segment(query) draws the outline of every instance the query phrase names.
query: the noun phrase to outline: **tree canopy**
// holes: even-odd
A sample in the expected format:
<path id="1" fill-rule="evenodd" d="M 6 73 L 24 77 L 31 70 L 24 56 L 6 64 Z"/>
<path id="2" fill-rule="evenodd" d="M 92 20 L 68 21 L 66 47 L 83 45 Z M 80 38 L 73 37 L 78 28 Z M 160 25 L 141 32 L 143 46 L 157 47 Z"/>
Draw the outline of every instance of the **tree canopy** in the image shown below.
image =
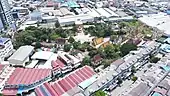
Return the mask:
<path id="1" fill-rule="evenodd" d="M 84 65 L 89 65 L 90 66 L 91 65 L 91 61 L 90 57 L 84 57 L 82 63 Z"/>
<path id="2" fill-rule="evenodd" d="M 86 31 L 87 32 L 93 36 L 102 37 L 110 36 L 110 35 L 114 33 L 111 27 L 110 25 L 109 27 L 109 24 L 100 23 L 96 23 L 94 26 L 90 26 L 90 27 L 85 29 Z"/>
<path id="3" fill-rule="evenodd" d="M 60 22 L 59 24 L 58 19 L 55 23 L 55 27 L 57 28 L 60 27 Z"/>
<path id="4" fill-rule="evenodd" d="M 133 76 L 132 79 L 133 82 L 135 82 L 138 78 L 139 77 Z"/>
<path id="5" fill-rule="evenodd" d="M 55 41 L 57 37 L 58 38 L 60 37 L 64 38 L 68 36 L 67 35 L 66 30 L 65 30 L 61 28 L 55 29 L 57 28 L 52 29 L 48 28 L 40 28 L 32 26 L 28 27 L 24 30 L 15 34 L 14 46 L 17 48 L 24 45 L 30 45 L 34 42 L 42 42 L 46 41 L 44 42 L 49 41 L 47 42 Z"/>
<path id="6" fill-rule="evenodd" d="M 68 44 L 64 45 L 64 51 L 66 52 L 70 51 L 71 47 L 72 47 L 71 44 Z"/>
<path id="7" fill-rule="evenodd" d="M 72 43 L 76 41 L 75 40 L 72 36 L 70 38 L 69 36 L 68 42 Z"/>
<path id="8" fill-rule="evenodd" d="M 100 90 L 96 92 L 95 91 L 94 96 L 106 96 L 106 93 L 104 91 Z"/>
<path id="9" fill-rule="evenodd" d="M 122 56 L 123 56 L 127 55 L 130 51 L 135 50 L 137 50 L 137 46 L 134 44 L 128 43 L 124 43 L 120 48 L 120 49 Z"/>
<path id="10" fill-rule="evenodd" d="M 160 59 L 160 58 L 152 56 L 149 61 L 152 63 L 157 63 Z"/>
<path id="11" fill-rule="evenodd" d="M 40 42 L 36 42 L 35 45 L 36 50 L 37 48 L 41 48 L 42 46 Z"/>

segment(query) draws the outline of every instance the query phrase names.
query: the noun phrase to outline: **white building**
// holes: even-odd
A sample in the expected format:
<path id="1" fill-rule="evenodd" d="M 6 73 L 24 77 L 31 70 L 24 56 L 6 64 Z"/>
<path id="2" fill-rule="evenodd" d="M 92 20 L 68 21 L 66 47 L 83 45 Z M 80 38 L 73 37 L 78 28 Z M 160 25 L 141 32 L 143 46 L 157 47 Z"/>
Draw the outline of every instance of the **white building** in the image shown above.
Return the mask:
<path id="1" fill-rule="evenodd" d="M 25 63 L 29 61 L 30 57 L 30 55 L 32 55 L 34 51 L 34 47 L 26 45 L 27 46 L 22 46 L 8 59 L 9 63 L 13 66 L 25 66 Z"/>
<path id="2" fill-rule="evenodd" d="M 0 38 L 0 61 L 3 61 L 5 57 L 6 57 L 12 54 L 13 50 L 13 46 L 11 40 L 8 38 Z"/>
<path id="3" fill-rule="evenodd" d="M 10 24 L 8 25 L 12 24 L 13 18 L 11 13 L 11 9 L 9 4 L 8 1 L 9 0 L 0 0 L 0 5 L 1 7 L 0 8 L 3 10 L 0 10 L 0 12 L 6 17 L 2 19 L 6 19 L 4 21 L 8 24 Z"/>

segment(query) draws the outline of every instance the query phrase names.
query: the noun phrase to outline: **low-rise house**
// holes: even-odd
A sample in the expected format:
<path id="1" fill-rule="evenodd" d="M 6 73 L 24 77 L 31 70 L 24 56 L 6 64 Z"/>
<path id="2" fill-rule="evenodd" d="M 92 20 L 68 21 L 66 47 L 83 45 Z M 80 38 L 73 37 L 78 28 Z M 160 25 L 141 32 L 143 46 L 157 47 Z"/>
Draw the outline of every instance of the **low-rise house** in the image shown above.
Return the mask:
<path id="1" fill-rule="evenodd" d="M 76 68 L 81 64 L 81 60 L 80 60 L 77 58 L 71 55 L 64 52 L 59 52 L 59 54 L 58 59 L 59 59 L 65 63 L 66 63 L 67 66 L 71 65 L 72 67 Z"/>
<path id="2" fill-rule="evenodd" d="M 65 73 L 72 70 L 72 67 L 70 66 L 68 66 L 61 61 L 62 60 L 56 59 L 58 60 L 53 60 L 51 63 L 53 69 L 56 70 L 61 70 L 63 74 L 64 73 Z"/>
<path id="3" fill-rule="evenodd" d="M 136 39 L 130 39 L 126 42 L 129 43 L 137 45 L 138 45 L 142 40 L 138 38 Z"/>
<path id="4" fill-rule="evenodd" d="M 131 90 L 127 96 L 144 96 L 146 93 L 150 88 L 151 87 L 146 84 L 147 83 L 142 83 L 142 81 L 140 84 L 135 87 L 135 88 Z"/>
<path id="5" fill-rule="evenodd" d="M 64 46 L 66 43 L 66 39 L 62 38 L 57 38 L 56 41 L 56 47 L 59 48 L 64 48 Z"/>
<path id="6" fill-rule="evenodd" d="M 34 47 L 26 45 L 27 46 L 22 46 L 8 59 L 10 64 L 10 65 L 15 66 L 20 66 L 25 67 L 25 63 L 29 61 L 30 60 L 30 56 L 32 55 L 34 51 Z"/>
<path id="7" fill-rule="evenodd" d="M 99 55 L 95 55 L 92 59 L 92 64 L 95 66 L 97 66 L 101 64 L 102 62 L 102 57 Z"/>

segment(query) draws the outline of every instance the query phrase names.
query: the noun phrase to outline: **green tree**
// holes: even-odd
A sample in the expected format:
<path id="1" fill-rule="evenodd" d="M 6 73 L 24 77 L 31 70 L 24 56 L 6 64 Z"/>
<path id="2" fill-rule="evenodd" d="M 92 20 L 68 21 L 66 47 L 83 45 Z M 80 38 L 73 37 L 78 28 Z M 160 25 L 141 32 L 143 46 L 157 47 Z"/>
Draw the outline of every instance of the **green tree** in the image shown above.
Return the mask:
<path id="1" fill-rule="evenodd" d="M 93 51 L 89 51 L 88 55 L 92 58 L 97 54 L 98 54 L 97 50 L 91 50 Z"/>
<path id="2" fill-rule="evenodd" d="M 72 30 L 75 34 L 77 31 L 77 29 L 75 25 L 74 24 Z"/>
<path id="3" fill-rule="evenodd" d="M 64 51 L 66 52 L 70 51 L 71 47 L 71 44 L 67 44 L 65 45 L 64 46 Z"/>
<path id="4" fill-rule="evenodd" d="M 68 42 L 73 43 L 75 40 L 72 36 L 68 39 Z"/>
<path id="5" fill-rule="evenodd" d="M 87 65 L 90 66 L 91 65 L 91 61 L 90 57 L 84 57 L 82 63 L 83 65 Z"/>
<path id="6" fill-rule="evenodd" d="M 78 42 L 75 41 L 73 44 L 73 48 L 76 49 L 78 49 L 81 44 L 78 40 Z"/>
<path id="7" fill-rule="evenodd" d="M 117 84 L 120 84 L 124 81 L 119 77 L 116 79 L 118 80 Z"/>
<path id="8" fill-rule="evenodd" d="M 110 40 L 116 43 L 117 39 L 117 35 L 111 35 L 110 38 Z"/>
<path id="9" fill-rule="evenodd" d="M 35 45 L 36 50 L 37 49 L 42 47 L 41 43 L 40 42 L 36 42 Z"/>
<path id="10" fill-rule="evenodd" d="M 118 57 L 120 56 L 116 53 L 113 45 L 109 45 L 104 48 L 104 52 L 106 55 L 105 59 L 106 58 L 109 59 L 113 59 Z"/>
<path id="11" fill-rule="evenodd" d="M 131 80 L 134 82 L 139 78 L 135 76 L 133 76 Z"/>
<path id="12" fill-rule="evenodd" d="M 107 96 L 107 95 L 104 91 L 100 90 L 99 90 L 93 94 L 95 95 L 93 96 Z"/>
<path id="13" fill-rule="evenodd" d="M 58 28 L 60 27 L 60 24 L 58 20 L 57 20 L 55 24 L 55 27 Z"/>
<path id="14" fill-rule="evenodd" d="M 87 49 L 87 51 L 91 51 L 96 49 L 91 46 L 88 46 Z"/>
<path id="15" fill-rule="evenodd" d="M 103 60 L 101 64 L 104 65 L 104 68 L 108 67 L 109 65 L 110 67 L 110 62 L 106 61 L 108 60 Z"/>
<path id="16" fill-rule="evenodd" d="M 136 73 L 136 69 L 135 66 L 132 66 L 131 69 L 132 74 Z"/>
<path id="17" fill-rule="evenodd" d="M 123 56 L 127 55 L 130 51 L 135 50 L 137 50 L 137 46 L 135 44 L 125 43 L 120 47 L 120 49 L 122 56 Z"/>
<path id="18" fill-rule="evenodd" d="M 157 63 L 160 59 L 161 58 L 155 57 L 151 57 L 149 61 L 152 63 Z"/>

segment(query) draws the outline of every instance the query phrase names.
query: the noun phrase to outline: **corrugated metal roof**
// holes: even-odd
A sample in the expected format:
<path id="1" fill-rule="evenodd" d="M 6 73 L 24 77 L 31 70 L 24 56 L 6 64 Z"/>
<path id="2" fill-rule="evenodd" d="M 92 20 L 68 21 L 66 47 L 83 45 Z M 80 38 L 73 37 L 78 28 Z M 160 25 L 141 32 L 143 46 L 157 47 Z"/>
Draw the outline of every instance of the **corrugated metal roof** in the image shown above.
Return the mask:
<path id="1" fill-rule="evenodd" d="M 15 60 L 24 61 L 30 54 L 34 49 L 34 47 L 32 46 L 22 46 L 7 60 L 11 61 L 9 60 Z"/>

